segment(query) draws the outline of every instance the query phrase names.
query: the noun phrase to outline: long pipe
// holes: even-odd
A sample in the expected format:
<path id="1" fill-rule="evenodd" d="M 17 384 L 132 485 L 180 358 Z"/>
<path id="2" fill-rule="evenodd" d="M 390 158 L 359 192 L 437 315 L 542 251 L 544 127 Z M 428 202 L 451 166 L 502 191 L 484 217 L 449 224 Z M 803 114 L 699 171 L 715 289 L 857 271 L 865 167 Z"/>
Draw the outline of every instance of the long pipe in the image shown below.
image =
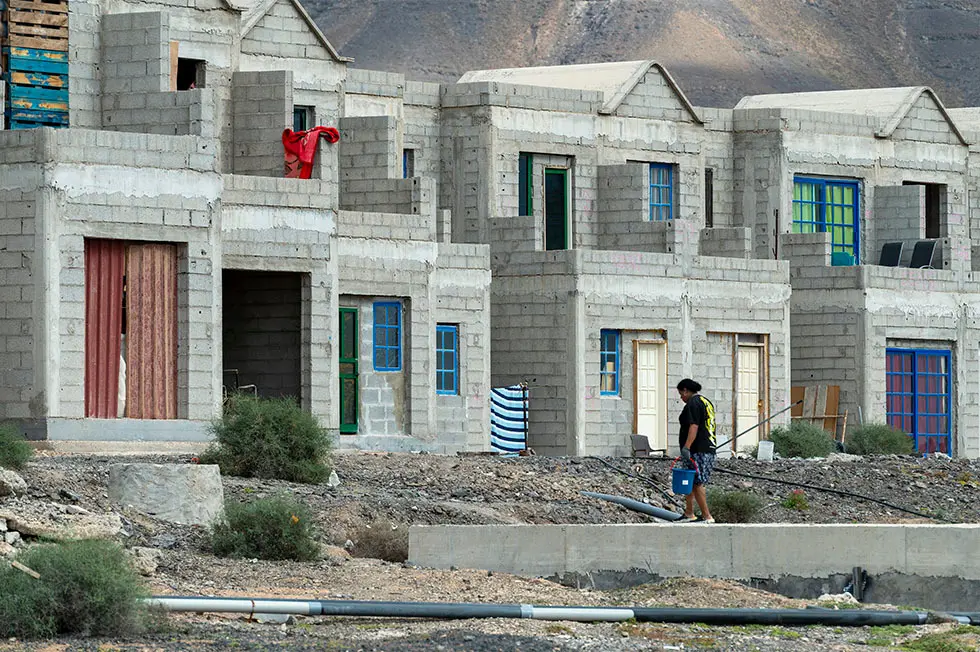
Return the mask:
<path id="1" fill-rule="evenodd" d="M 191 597 L 153 596 L 145 602 L 168 611 L 200 612 L 263 613 L 334 616 L 461 619 L 476 618 L 503 618 L 592 622 L 621 622 L 631 620 L 644 622 L 681 623 L 704 623 L 716 625 L 773 624 L 784 625 L 807 625 L 814 624 L 848 626 L 883 625 L 922 625 L 937 619 L 929 613 L 920 611 L 888 611 L 809 609 L 704 609 L 625 607 L 543 606 L 523 604 L 394 602 Z"/>
<path id="2" fill-rule="evenodd" d="M 646 514 L 667 521 L 676 521 L 683 517 L 681 514 L 657 507 L 626 497 L 593 492 L 585 491 L 579 492 L 586 496 L 600 499 L 615 503 L 634 511 Z"/>
<path id="3" fill-rule="evenodd" d="M 751 431 L 768 422 L 774 418 L 798 405 L 804 401 L 801 399 L 796 402 L 771 415 L 764 420 L 739 433 L 723 443 L 715 445 L 717 450 Z"/>

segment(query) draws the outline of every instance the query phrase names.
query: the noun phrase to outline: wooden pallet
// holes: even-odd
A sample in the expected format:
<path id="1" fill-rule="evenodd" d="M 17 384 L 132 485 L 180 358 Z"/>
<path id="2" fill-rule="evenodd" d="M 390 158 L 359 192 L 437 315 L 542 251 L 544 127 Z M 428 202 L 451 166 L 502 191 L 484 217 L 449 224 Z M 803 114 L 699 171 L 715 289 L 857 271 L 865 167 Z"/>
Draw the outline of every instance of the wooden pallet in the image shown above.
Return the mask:
<path id="1" fill-rule="evenodd" d="M 842 421 L 839 436 L 840 441 L 844 440 L 847 424 L 847 412 L 838 415 L 840 390 L 839 386 L 832 385 L 824 386 L 791 386 L 791 400 L 794 404 L 791 414 L 791 419 L 800 419 L 808 421 L 824 429 L 836 439 L 838 438 L 838 428 Z M 797 404 L 801 399 L 803 403 Z"/>
<path id="2" fill-rule="evenodd" d="M 69 123 L 69 117 L 67 112 L 52 112 L 36 110 L 30 110 L 14 109 L 6 114 L 9 125 L 9 129 L 24 129 L 42 127 L 67 127 Z"/>

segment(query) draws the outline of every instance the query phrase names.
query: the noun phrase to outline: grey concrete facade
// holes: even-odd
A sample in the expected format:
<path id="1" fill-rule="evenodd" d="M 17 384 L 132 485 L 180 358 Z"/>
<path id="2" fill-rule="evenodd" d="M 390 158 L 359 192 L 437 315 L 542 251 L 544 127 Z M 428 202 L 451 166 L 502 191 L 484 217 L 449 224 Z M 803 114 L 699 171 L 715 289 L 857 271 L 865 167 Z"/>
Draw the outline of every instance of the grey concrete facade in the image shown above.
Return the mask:
<path id="1" fill-rule="evenodd" d="M 786 406 L 793 385 L 837 384 L 852 420 L 881 421 L 889 415 L 889 350 L 947 352 L 949 453 L 980 457 L 980 341 L 973 233 L 980 227 L 980 109 L 947 110 L 930 89 L 912 88 L 747 97 L 734 109 L 693 107 L 664 67 L 651 61 L 468 72 L 454 85 L 413 82 L 398 74 L 356 69 L 332 47 L 297 0 L 232 3 L 221 0 L 71 0 L 71 129 L 0 134 L 3 341 L 0 417 L 24 421 L 38 437 L 121 440 L 162 439 L 181 429 L 157 423 L 85 419 L 85 238 L 173 244 L 178 247 L 177 418 L 187 426 L 177 440 L 201 441 L 228 384 L 226 357 L 266 393 L 292 394 L 337 433 L 340 429 L 340 310 L 355 309 L 358 317 L 358 424 L 340 437 L 342 447 L 449 452 L 489 448 L 489 388 L 527 381 L 530 395 L 529 445 L 544 455 L 629 454 L 629 434 L 640 432 L 673 454 L 680 404 L 672 388 L 686 375 L 700 380 L 716 406 L 720 440 Z M 798 178 L 845 181 L 857 189 L 856 266 L 831 266 L 834 243 L 828 232 L 794 234 Z M 315 124 L 338 128 L 339 143 L 321 142 L 310 180 L 283 178 L 282 132 L 298 108 Z M 397 305 L 399 366 L 375 368 L 375 305 Z M 436 392 L 436 331 L 441 325 L 458 331 L 456 392 Z M 222 285 L 226 271 L 246 296 L 280 273 L 296 281 L 281 304 L 227 300 Z M 935 269 L 909 269 L 912 246 L 923 239 L 936 241 Z M 271 342 L 283 352 L 283 363 L 267 366 L 240 357 Z M 883 244 L 905 244 L 900 268 L 876 265 Z M 196 87 L 176 89 L 190 70 Z M 281 322 L 291 335 L 268 334 Z M 226 319 L 253 325 L 237 330 Z"/>

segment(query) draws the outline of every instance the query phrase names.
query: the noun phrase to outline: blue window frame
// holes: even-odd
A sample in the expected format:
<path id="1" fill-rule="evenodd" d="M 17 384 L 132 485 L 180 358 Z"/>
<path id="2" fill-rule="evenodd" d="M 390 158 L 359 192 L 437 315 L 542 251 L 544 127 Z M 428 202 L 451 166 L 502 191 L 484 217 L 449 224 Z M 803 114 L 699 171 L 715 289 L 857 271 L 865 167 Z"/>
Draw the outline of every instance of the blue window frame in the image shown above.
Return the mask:
<path id="1" fill-rule="evenodd" d="M 458 382 L 459 349 L 458 334 L 458 325 L 438 324 L 436 332 L 436 388 L 437 394 L 446 395 L 455 395 L 459 393 Z"/>
<path id="2" fill-rule="evenodd" d="M 673 164 L 650 163 L 650 221 L 664 221 L 672 219 L 673 199 Z"/>
<path id="3" fill-rule="evenodd" d="M 373 337 L 374 347 L 373 351 L 374 369 L 378 371 L 401 371 L 401 304 L 397 302 L 374 302 L 373 307 L 374 322 L 373 327 Z"/>
<path id="4" fill-rule="evenodd" d="M 533 215 L 533 202 L 532 198 L 533 180 L 533 158 L 532 154 L 526 153 L 519 153 L 518 195 L 519 207 L 519 216 Z"/>
<path id="5" fill-rule="evenodd" d="M 600 331 L 601 352 L 600 357 L 600 395 L 619 395 L 620 344 L 621 336 L 620 331 L 604 329 Z"/>
<path id="6" fill-rule="evenodd" d="M 849 254 L 855 263 L 859 262 L 860 230 L 859 226 L 860 204 L 860 185 L 858 181 L 848 180 L 839 180 L 796 176 L 794 180 L 792 233 L 808 233 L 831 232 L 832 251 Z"/>
<path id="7" fill-rule="evenodd" d="M 909 434 L 913 439 L 916 451 L 929 453 L 936 452 L 951 454 L 951 356 L 950 350 L 935 350 L 888 348 L 886 352 L 886 415 L 889 425 Z"/>

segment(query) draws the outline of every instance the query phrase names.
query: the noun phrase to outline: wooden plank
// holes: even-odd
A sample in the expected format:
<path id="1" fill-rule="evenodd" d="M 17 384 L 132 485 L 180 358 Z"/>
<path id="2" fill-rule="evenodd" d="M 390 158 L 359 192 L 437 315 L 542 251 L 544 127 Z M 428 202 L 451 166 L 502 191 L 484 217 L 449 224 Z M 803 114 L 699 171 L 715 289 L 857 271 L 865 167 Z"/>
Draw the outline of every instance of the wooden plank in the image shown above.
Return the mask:
<path id="1" fill-rule="evenodd" d="M 68 27 L 53 27 L 45 25 L 22 23 L 16 23 L 11 21 L 7 23 L 7 36 L 18 35 L 43 37 L 45 38 L 68 39 Z"/>
<path id="2" fill-rule="evenodd" d="M 836 432 L 837 426 L 837 418 L 839 407 L 839 401 L 840 387 L 836 385 L 827 386 L 827 395 L 825 415 L 833 415 L 833 419 L 828 418 L 824 420 L 824 429 L 832 432 Z"/>
<path id="3" fill-rule="evenodd" d="M 176 91 L 177 89 L 178 66 L 179 54 L 179 42 L 175 41 L 170 41 L 170 91 Z"/>
<path id="4" fill-rule="evenodd" d="M 68 103 L 54 100 L 46 100 L 26 98 L 9 98 L 9 105 L 11 108 L 46 111 L 57 111 L 68 112 Z"/>
<path id="5" fill-rule="evenodd" d="M 808 419 L 812 419 L 816 412 L 816 389 L 811 386 L 805 387 L 803 410 L 803 416 Z"/>
<path id="6" fill-rule="evenodd" d="M 64 0 L 51 1 L 49 0 L 10 0 L 6 3 L 10 9 L 17 9 L 68 14 L 68 2 Z"/>
<path id="7" fill-rule="evenodd" d="M 31 48 L 45 50 L 68 51 L 68 39 L 51 39 L 21 35 L 17 34 L 12 34 L 3 37 L 3 44 L 12 47 L 18 47 Z"/>
<path id="8" fill-rule="evenodd" d="M 69 70 L 67 62 L 23 58 L 4 55 L 5 66 L 5 70 L 10 71 L 22 72 L 26 74 L 47 74 L 58 75 L 67 77 Z"/>
<path id="9" fill-rule="evenodd" d="M 13 100 L 25 99 L 46 101 L 67 102 L 69 99 L 69 92 L 67 88 L 45 88 L 37 86 L 21 86 L 12 84 L 8 86 L 8 96 Z"/>
<path id="10" fill-rule="evenodd" d="M 803 404 L 799 402 L 804 399 L 805 388 L 801 386 L 791 386 L 791 402 L 793 406 L 790 413 L 792 417 L 799 417 L 803 416 Z"/>
<path id="11" fill-rule="evenodd" d="M 62 13 L 48 13 L 35 11 L 11 9 L 7 13 L 9 22 L 17 23 L 42 25 L 50 27 L 68 28 L 68 14 Z"/>
<path id="12" fill-rule="evenodd" d="M 68 87 L 68 79 L 67 75 L 57 75 L 18 71 L 8 68 L 9 80 L 12 84 L 19 85 L 41 87 L 53 89 L 62 89 Z"/>
<path id="13" fill-rule="evenodd" d="M 10 564 L 12 567 L 36 579 L 40 579 L 40 574 L 28 567 L 16 561 L 11 561 Z"/>
<path id="14" fill-rule="evenodd" d="M 4 48 L 4 53 L 8 54 L 13 57 L 40 61 L 59 62 L 68 65 L 68 59 L 67 52 L 23 47 L 13 46 Z"/>

